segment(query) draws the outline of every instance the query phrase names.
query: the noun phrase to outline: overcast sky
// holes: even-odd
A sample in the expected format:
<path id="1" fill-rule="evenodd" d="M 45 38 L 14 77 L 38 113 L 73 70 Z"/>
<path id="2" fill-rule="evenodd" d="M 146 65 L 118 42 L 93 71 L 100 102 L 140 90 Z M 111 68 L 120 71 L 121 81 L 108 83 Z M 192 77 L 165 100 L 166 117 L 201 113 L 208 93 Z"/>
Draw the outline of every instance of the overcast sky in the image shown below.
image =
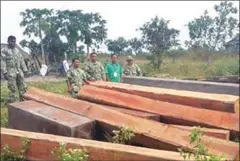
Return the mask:
<path id="1" fill-rule="evenodd" d="M 9 35 L 15 35 L 17 38 L 17 43 L 24 38 L 23 34 L 23 29 L 19 25 L 21 21 L 20 12 L 28 8 L 52 8 L 56 10 L 61 9 L 59 10 L 70 9 L 68 10 L 80 9 L 86 12 L 99 12 L 106 21 L 107 19 L 108 39 L 115 39 L 122 36 L 128 39 L 135 37 L 140 37 L 140 33 L 136 29 L 156 15 L 163 18 L 171 21 L 170 26 L 180 30 L 180 34 L 179 38 L 183 44 L 183 42 L 188 39 L 188 30 L 185 25 L 190 21 L 195 18 L 200 16 L 206 8 L 209 11 L 210 15 L 213 15 L 213 6 L 220 3 L 220 1 L 151 1 L 19 1 L 1 1 L 1 43 L 6 42 Z M 239 1 L 233 2 L 239 11 Z"/>

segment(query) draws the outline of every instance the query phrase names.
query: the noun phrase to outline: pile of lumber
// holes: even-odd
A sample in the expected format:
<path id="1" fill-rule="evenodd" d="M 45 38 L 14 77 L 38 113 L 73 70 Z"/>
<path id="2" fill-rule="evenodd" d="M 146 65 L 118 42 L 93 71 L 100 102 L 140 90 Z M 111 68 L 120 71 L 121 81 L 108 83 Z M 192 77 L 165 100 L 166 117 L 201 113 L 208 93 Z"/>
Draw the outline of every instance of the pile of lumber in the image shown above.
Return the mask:
<path id="1" fill-rule="evenodd" d="M 36 150 L 40 148 L 52 150 L 58 143 L 63 141 L 68 144 L 68 148 L 77 147 L 85 149 L 89 152 L 90 160 L 183 160 L 178 151 L 179 147 L 194 152 L 194 145 L 190 143 L 189 136 L 194 128 L 193 126 L 201 126 L 200 130 L 205 134 L 202 138 L 202 142 L 208 149 L 211 154 L 222 156 L 230 160 L 238 159 L 239 148 L 239 144 L 229 140 L 239 136 L 239 116 L 237 115 L 239 98 L 235 96 L 211 94 L 147 87 L 119 83 L 101 82 L 92 82 L 84 87 L 79 91 L 78 100 L 58 94 L 48 92 L 35 88 L 29 88 L 24 96 L 27 101 L 9 105 L 9 120 L 11 129 L 1 129 L 1 144 L 7 144 L 14 149 L 18 149 L 21 136 L 26 136 L 30 138 L 32 147 L 27 154 L 29 160 L 39 159 L 44 160 L 51 160 L 50 152 L 43 150 Z M 100 141 L 99 142 L 97 134 L 118 129 L 121 127 L 129 127 L 133 131 L 135 135 L 131 141 L 131 145 L 122 145 Z M 19 121 L 18 117 L 23 119 Z M 31 126 L 28 122 L 32 122 Z"/>

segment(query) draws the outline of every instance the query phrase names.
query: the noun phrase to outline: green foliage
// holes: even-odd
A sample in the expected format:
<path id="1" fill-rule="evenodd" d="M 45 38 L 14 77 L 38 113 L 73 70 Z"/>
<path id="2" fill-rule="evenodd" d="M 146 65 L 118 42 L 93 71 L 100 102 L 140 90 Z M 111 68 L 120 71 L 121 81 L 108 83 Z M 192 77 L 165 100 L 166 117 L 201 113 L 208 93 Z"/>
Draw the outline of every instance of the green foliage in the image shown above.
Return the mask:
<path id="1" fill-rule="evenodd" d="M 114 53 L 120 54 L 124 52 L 124 51 L 128 46 L 128 42 L 125 38 L 121 37 L 117 38 L 119 39 L 113 40 L 107 40 L 106 43 L 107 46 L 109 51 L 113 52 Z"/>
<path id="2" fill-rule="evenodd" d="M 195 127 L 189 137 L 190 139 L 190 145 L 191 143 L 194 147 L 193 146 L 193 151 L 191 151 L 187 149 L 179 149 L 180 154 L 184 159 L 185 160 L 191 160 L 189 159 L 194 158 L 195 161 L 219 161 L 223 159 L 223 157 L 221 156 L 217 156 L 210 153 L 209 152 L 207 146 L 206 148 L 202 141 L 202 138 L 204 134 L 201 130 L 200 132 L 200 127 Z"/>
<path id="3" fill-rule="evenodd" d="M 238 24 L 238 20 L 234 17 L 238 12 L 237 7 L 233 6 L 233 3 L 228 1 L 222 1 L 219 5 L 215 5 L 214 8 L 216 15 L 215 17 L 210 17 L 207 10 L 204 11 L 204 15 L 200 16 L 200 18 L 197 18 L 187 24 L 189 31 L 190 41 L 186 41 L 186 45 L 191 48 L 202 48 L 212 50 L 212 51 L 222 49 L 226 43 L 227 40 L 232 39 L 235 34 L 239 30 L 237 26 Z"/>
<path id="4" fill-rule="evenodd" d="M 8 85 L 2 85 L 1 83 L 1 108 L 6 107 L 6 105 L 7 105 L 10 94 L 10 92 L 7 86 Z"/>
<path id="5" fill-rule="evenodd" d="M 8 127 L 8 108 L 6 107 L 1 107 L 1 127 Z"/>
<path id="6" fill-rule="evenodd" d="M 179 45 L 178 42 L 177 37 L 179 34 L 179 30 L 177 30 L 173 28 L 169 28 L 169 20 L 161 19 L 160 20 L 157 16 L 148 22 L 147 22 L 141 27 L 140 28 L 141 33 L 142 31 L 142 36 L 143 42 L 146 46 L 148 50 L 152 52 L 154 56 L 153 62 L 154 68 L 159 69 L 162 63 L 162 57 L 164 53 L 173 47 Z"/>
<path id="7" fill-rule="evenodd" d="M 64 143 L 60 143 L 59 147 L 55 148 L 52 152 L 52 153 L 58 160 L 59 161 L 88 161 L 88 158 L 89 156 L 86 151 L 84 151 L 80 149 L 66 149 L 66 145 Z"/>
<path id="8" fill-rule="evenodd" d="M 121 144 L 128 144 L 135 135 L 133 131 L 131 131 L 133 130 L 127 127 L 122 127 L 118 130 L 113 130 L 113 136 L 109 135 L 111 134 L 106 133 L 105 136 L 109 142 Z"/>
<path id="9" fill-rule="evenodd" d="M 26 160 L 25 155 L 25 153 L 29 150 L 30 140 L 27 138 L 22 138 L 22 147 L 20 151 L 18 152 L 12 151 L 8 145 L 4 145 L 2 148 L 1 153 L 1 160 L 6 161 L 24 161 Z"/>
<path id="10" fill-rule="evenodd" d="M 134 38 L 130 40 L 129 43 L 133 51 L 137 54 L 142 53 L 142 49 L 144 46 L 143 42 L 140 40 L 136 38 Z"/>
<path id="11" fill-rule="evenodd" d="M 174 77 L 182 79 L 183 78 L 203 78 L 211 76 L 221 76 L 238 75 L 239 73 L 239 56 L 234 54 L 230 55 L 223 54 L 217 53 L 213 54 L 209 53 L 202 54 L 191 53 L 187 54 L 184 54 L 175 58 L 167 56 L 163 57 L 163 63 L 161 67 L 161 70 L 156 70 L 150 62 L 146 61 L 144 64 L 140 65 L 140 66 L 147 76 L 152 76 L 156 74 L 169 74 Z M 211 63 L 210 63 L 206 60 L 211 57 Z"/>
<path id="12" fill-rule="evenodd" d="M 208 65 L 206 64 L 204 67 L 204 73 L 206 73 L 206 76 L 224 76 L 239 75 L 239 60 L 234 58 L 235 57 L 228 57 L 230 58 L 216 60 L 216 61 Z"/>

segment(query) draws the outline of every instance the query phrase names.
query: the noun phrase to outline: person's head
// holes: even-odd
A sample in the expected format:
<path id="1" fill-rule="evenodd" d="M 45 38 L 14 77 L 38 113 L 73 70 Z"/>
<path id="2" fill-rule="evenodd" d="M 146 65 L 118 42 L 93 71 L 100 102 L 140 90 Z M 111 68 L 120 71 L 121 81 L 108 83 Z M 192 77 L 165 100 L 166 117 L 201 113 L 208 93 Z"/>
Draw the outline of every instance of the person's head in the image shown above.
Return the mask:
<path id="1" fill-rule="evenodd" d="M 91 53 L 90 56 L 90 58 L 92 62 L 96 62 L 97 60 L 97 54 L 95 53 Z"/>
<path id="2" fill-rule="evenodd" d="M 128 56 L 126 61 L 127 61 L 128 66 L 129 65 L 132 65 L 133 64 L 133 60 L 132 56 Z"/>
<path id="3" fill-rule="evenodd" d="M 11 36 L 8 37 L 8 44 L 10 48 L 14 48 L 16 44 L 16 37 L 11 35 Z"/>
<path id="4" fill-rule="evenodd" d="M 80 60 L 77 56 L 77 58 L 73 58 L 72 60 L 72 64 L 74 68 L 78 68 L 80 65 Z"/>
<path id="5" fill-rule="evenodd" d="M 111 57 L 112 63 L 116 63 L 118 58 L 117 54 L 112 54 Z"/>

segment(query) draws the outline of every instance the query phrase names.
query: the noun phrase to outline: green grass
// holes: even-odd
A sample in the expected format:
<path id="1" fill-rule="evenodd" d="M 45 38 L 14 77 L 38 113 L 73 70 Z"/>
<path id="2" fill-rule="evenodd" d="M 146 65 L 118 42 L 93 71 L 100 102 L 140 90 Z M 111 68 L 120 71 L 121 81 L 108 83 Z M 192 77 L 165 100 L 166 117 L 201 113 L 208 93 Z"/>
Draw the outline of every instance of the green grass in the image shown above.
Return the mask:
<path id="1" fill-rule="evenodd" d="M 208 62 L 207 57 L 205 56 L 200 56 L 198 57 L 194 55 L 185 55 L 183 56 L 175 59 L 171 58 L 164 58 L 163 63 L 160 69 L 158 70 L 154 70 L 153 66 L 147 60 L 144 64 L 140 64 L 140 66 L 147 76 L 151 76 L 159 74 L 169 74 L 173 77 L 180 78 L 204 78 L 210 76 L 222 76 L 239 75 L 239 56 L 237 55 L 225 55 L 221 56 L 215 55 L 211 55 L 211 62 Z"/>
<path id="2" fill-rule="evenodd" d="M 64 82 L 35 82 L 29 83 L 29 87 L 36 87 L 47 91 L 56 93 L 61 94 L 68 95 L 67 88 L 65 80 Z M 8 115 L 7 104 L 10 93 L 6 85 L 5 84 L 1 84 L 1 127 L 8 127 Z"/>

